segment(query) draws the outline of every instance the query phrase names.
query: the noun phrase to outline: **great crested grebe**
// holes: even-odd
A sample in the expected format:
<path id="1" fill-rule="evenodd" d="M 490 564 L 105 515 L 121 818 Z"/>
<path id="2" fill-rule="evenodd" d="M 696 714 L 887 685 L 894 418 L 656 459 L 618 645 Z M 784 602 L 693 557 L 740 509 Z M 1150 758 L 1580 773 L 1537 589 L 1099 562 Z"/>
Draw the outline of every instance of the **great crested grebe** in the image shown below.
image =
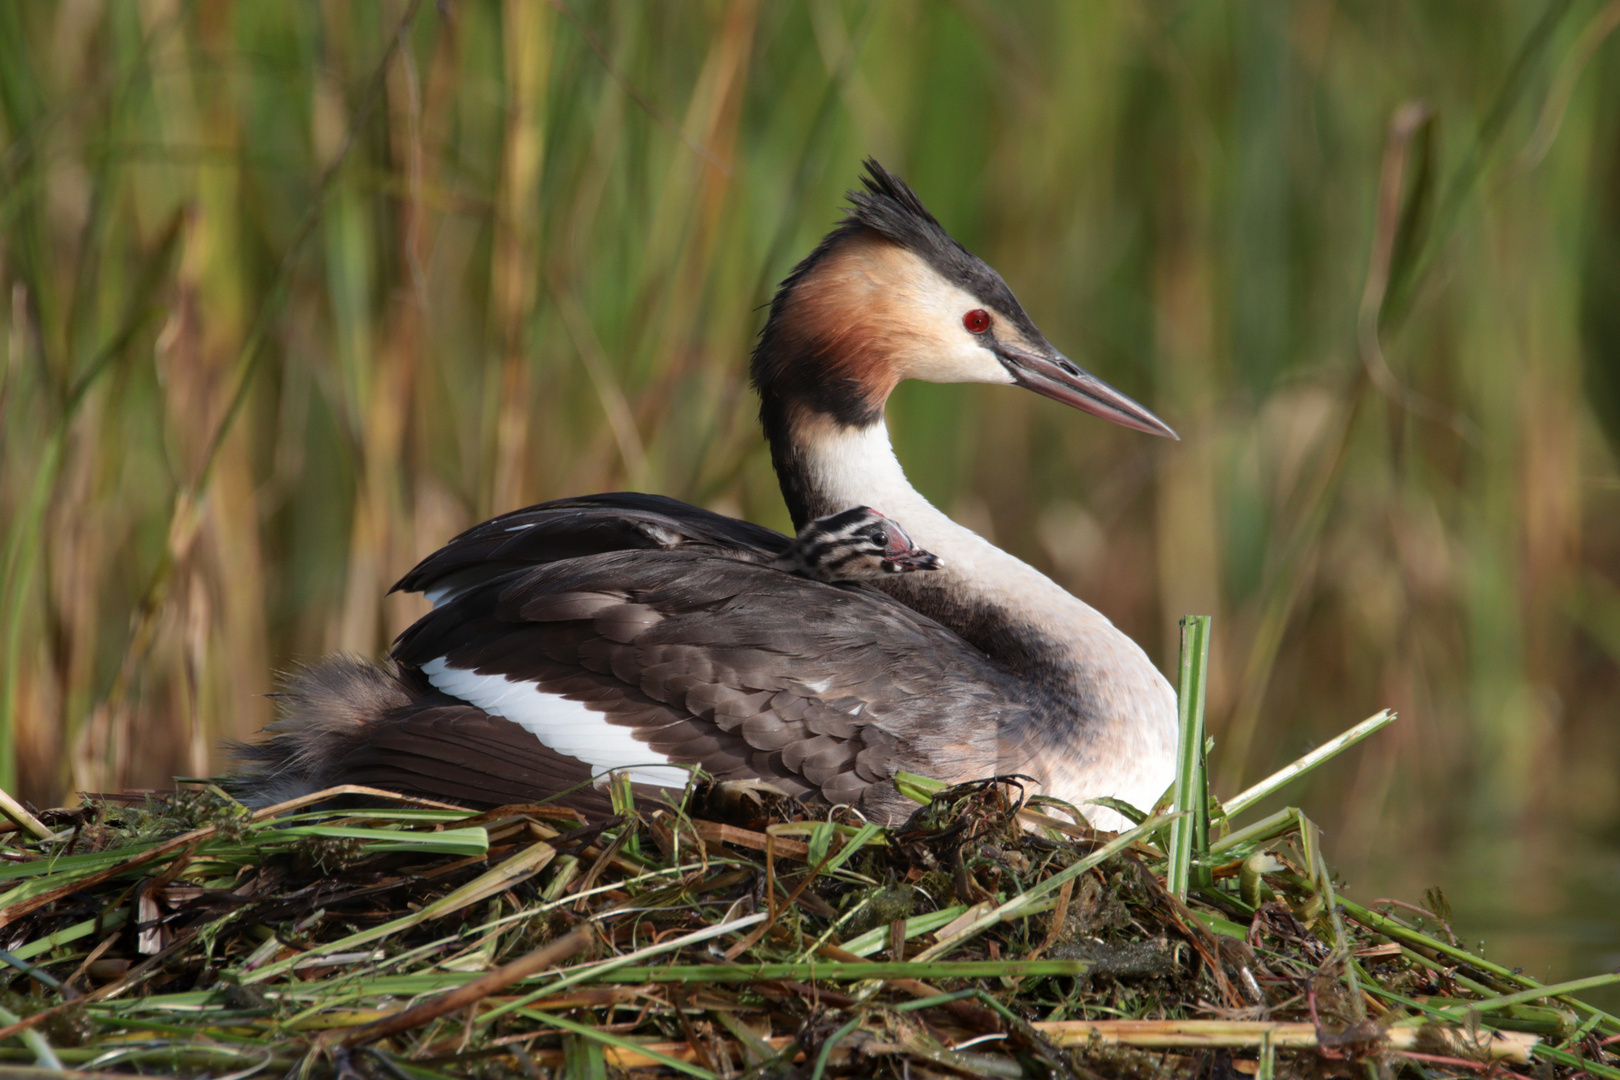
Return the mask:
<path id="1" fill-rule="evenodd" d="M 901 769 L 953 782 L 1015 772 L 1034 778 L 1042 792 L 1079 805 L 1095 825 L 1118 827 L 1125 819 L 1087 801 L 1111 796 L 1148 809 L 1172 780 L 1176 716 L 1173 690 L 1133 640 L 1039 572 L 939 512 L 908 483 L 888 441 L 884 404 L 900 379 L 1017 385 L 1142 432 L 1175 437 L 1151 412 L 1073 364 L 1045 340 L 996 271 L 955 243 L 904 183 L 871 161 L 845 218 L 779 286 L 753 356 L 752 377 L 779 481 L 795 527 L 812 534 L 853 507 L 893 526 L 899 573 L 857 564 L 858 584 L 833 583 L 801 557 L 811 543 L 657 495 L 609 494 L 549 502 L 478 524 L 421 562 L 394 589 L 422 592 L 436 605 L 396 640 L 388 666 L 336 657 L 293 678 L 267 741 L 241 750 L 251 770 L 237 787 L 256 806 L 348 782 L 481 806 L 552 798 L 589 811 L 604 809 L 607 773 L 625 771 L 636 786 L 682 788 L 693 765 L 720 780 L 764 781 L 799 799 L 851 804 L 876 821 L 895 821 L 910 809 L 891 781 Z"/>
<path id="2" fill-rule="evenodd" d="M 772 560 L 772 567 L 809 579 L 831 583 L 849 583 L 872 580 L 895 574 L 939 568 L 938 556 L 918 548 L 899 525 L 871 508 L 860 506 L 812 521 L 799 531 L 787 551 Z"/>

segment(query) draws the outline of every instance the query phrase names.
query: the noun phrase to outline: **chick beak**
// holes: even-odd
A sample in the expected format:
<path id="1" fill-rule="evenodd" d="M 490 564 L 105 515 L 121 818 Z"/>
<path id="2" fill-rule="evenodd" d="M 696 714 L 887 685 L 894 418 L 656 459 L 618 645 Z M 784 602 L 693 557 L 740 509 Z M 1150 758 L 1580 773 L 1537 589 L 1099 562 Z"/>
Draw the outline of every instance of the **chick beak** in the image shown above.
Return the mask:
<path id="1" fill-rule="evenodd" d="M 939 568 L 940 562 L 937 556 L 932 553 L 915 546 L 908 536 L 894 523 L 890 521 L 886 546 L 882 564 L 885 571 L 896 574 L 919 570 L 934 570 Z"/>

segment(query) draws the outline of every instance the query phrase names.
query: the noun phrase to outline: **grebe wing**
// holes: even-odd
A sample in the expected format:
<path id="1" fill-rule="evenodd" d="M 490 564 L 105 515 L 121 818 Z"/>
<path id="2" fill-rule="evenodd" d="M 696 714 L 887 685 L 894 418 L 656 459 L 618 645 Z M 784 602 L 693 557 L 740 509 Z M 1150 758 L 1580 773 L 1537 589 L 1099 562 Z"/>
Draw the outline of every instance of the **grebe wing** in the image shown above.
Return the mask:
<path id="1" fill-rule="evenodd" d="M 393 586 L 393 591 L 422 592 L 437 605 L 475 586 L 521 568 L 614 551 L 680 549 L 697 550 L 753 562 L 769 561 L 787 549 L 792 538 L 769 529 L 662 496 L 634 493 L 610 493 L 552 501 L 506 513 L 468 529 L 422 561 Z"/>
<path id="2" fill-rule="evenodd" d="M 450 711 L 434 717 L 443 743 L 459 740 L 470 715 L 453 711 L 458 700 L 504 720 L 497 743 L 521 745 L 520 731 L 573 765 L 570 784 L 621 769 L 637 783 L 680 788 L 691 764 L 720 779 L 762 779 L 795 796 L 866 805 L 896 799 L 886 782 L 900 769 L 969 777 L 996 771 L 998 733 L 1027 713 L 1009 676 L 949 631 L 873 589 L 821 584 L 748 562 L 678 548 L 618 552 L 554 561 L 498 577 L 458 593 L 402 634 L 392 654 L 399 665 L 430 683 Z M 394 754 L 406 751 L 410 732 L 399 731 Z M 366 751 L 379 760 L 388 755 L 380 743 Z M 508 766 L 493 761 L 479 767 L 502 772 Z"/>

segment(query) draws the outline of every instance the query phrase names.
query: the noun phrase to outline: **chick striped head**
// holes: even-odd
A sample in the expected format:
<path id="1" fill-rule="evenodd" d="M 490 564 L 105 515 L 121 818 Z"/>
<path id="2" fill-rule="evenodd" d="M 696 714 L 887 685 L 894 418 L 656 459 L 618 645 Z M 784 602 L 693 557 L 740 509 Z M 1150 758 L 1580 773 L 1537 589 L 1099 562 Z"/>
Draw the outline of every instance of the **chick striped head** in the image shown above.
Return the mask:
<path id="1" fill-rule="evenodd" d="M 916 546 L 898 523 L 869 507 L 858 506 L 811 521 L 798 534 L 786 552 L 772 562 L 776 568 L 810 579 L 830 583 L 863 581 L 920 570 L 935 570 L 940 564 L 938 557 Z"/>

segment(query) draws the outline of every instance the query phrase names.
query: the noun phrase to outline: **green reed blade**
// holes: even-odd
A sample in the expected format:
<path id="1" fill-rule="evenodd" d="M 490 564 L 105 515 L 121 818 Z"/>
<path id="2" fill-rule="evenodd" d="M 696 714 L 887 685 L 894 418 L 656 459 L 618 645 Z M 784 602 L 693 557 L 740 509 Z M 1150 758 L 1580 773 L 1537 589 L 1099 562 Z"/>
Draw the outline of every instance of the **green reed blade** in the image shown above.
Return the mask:
<path id="1" fill-rule="evenodd" d="M 1228 817 L 1232 817 L 1289 783 L 1303 776 L 1340 753 L 1394 722 L 1399 717 L 1393 710 L 1385 709 L 1360 723 L 1225 802 L 1223 808 Z"/>
<path id="2" fill-rule="evenodd" d="M 1167 883 L 1171 893 L 1184 900 L 1190 884 L 1208 884 L 1208 868 L 1200 867 L 1194 873 L 1193 861 L 1206 855 L 1209 847 L 1209 826 L 1204 724 L 1211 616 L 1186 616 L 1181 621 L 1181 656 L 1178 685 L 1179 732 L 1173 809 L 1179 816 L 1170 824 L 1170 844 Z"/>

